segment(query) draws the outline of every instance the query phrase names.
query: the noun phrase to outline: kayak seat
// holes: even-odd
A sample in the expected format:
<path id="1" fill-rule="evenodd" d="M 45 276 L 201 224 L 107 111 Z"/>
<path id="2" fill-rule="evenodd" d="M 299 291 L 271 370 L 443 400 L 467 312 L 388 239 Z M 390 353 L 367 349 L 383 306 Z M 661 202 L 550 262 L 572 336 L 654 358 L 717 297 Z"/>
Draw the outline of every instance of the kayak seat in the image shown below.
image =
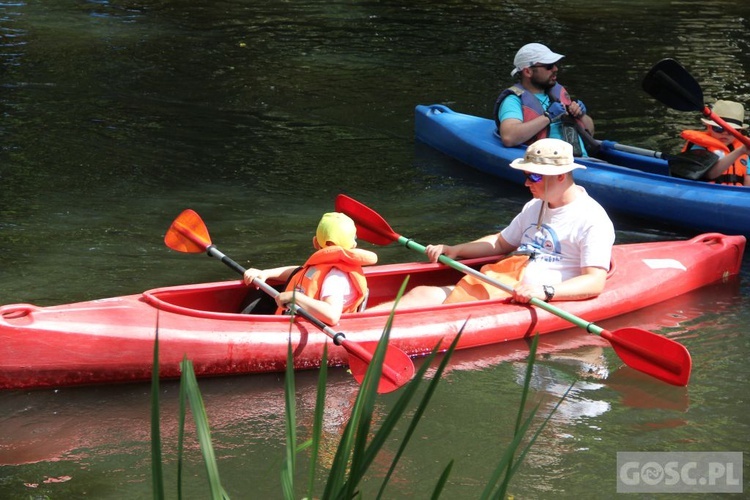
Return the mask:
<path id="1" fill-rule="evenodd" d="M 269 295 L 263 291 L 252 287 L 248 287 L 248 291 L 240 307 L 240 314 L 257 314 L 268 315 L 275 314 L 277 307 L 275 300 Z"/>

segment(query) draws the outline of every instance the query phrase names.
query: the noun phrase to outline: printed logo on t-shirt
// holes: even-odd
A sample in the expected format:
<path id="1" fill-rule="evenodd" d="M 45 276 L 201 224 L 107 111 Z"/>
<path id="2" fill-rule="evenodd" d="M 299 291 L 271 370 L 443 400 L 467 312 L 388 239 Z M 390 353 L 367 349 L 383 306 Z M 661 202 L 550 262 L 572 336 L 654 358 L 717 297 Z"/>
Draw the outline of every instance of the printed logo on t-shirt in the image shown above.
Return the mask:
<path id="1" fill-rule="evenodd" d="M 524 232 L 521 245 L 518 248 L 518 252 L 530 252 L 533 260 L 552 262 L 558 262 L 562 259 L 561 254 L 560 242 L 554 230 L 547 225 L 543 225 L 538 229 L 534 224 Z"/>

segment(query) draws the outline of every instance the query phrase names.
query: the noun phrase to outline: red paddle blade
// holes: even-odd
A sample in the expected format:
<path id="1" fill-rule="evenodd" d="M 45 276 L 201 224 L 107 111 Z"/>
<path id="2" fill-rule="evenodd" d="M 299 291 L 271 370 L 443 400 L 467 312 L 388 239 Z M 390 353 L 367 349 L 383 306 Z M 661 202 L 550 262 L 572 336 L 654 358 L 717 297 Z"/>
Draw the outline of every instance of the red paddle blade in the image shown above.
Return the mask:
<path id="1" fill-rule="evenodd" d="M 409 382 L 414 377 L 415 369 L 413 362 L 404 352 L 399 349 L 389 346 L 386 350 L 381 377 L 379 381 L 377 392 L 380 394 L 392 392 Z M 373 355 L 378 346 L 378 342 L 359 342 L 354 344 L 358 349 L 352 349 L 352 343 L 345 340 L 342 344 L 349 353 L 349 366 L 353 376 L 358 383 L 362 383 Z"/>
<path id="2" fill-rule="evenodd" d="M 395 233 L 386 221 L 376 212 L 367 206 L 348 196 L 339 193 L 335 201 L 335 210 L 345 214 L 351 218 L 355 223 L 357 227 L 357 237 L 365 241 L 378 245 L 386 245 L 399 240 L 399 235 Z"/>
<path id="3" fill-rule="evenodd" d="M 628 366 L 668 383 L 679 386 L 686 386 L 689 380 L 692 364 L 689 352 L 682 344 L 670 339 L 642 329 L 629 327 L 610 332 L 606 330 L 602 331 L 601 336 L 610 342 L 618 355 Z"/>
<path id="4" fill-rule="evenodd" d="M 190 208 L 182 212 L 173 222 L 166 234 L 164 240 L 166 245 L 170 248 L 177 251 L 188 253 L 203 253 L 211 244 L 211 242 L 206 225 L 198 214 Z"/>

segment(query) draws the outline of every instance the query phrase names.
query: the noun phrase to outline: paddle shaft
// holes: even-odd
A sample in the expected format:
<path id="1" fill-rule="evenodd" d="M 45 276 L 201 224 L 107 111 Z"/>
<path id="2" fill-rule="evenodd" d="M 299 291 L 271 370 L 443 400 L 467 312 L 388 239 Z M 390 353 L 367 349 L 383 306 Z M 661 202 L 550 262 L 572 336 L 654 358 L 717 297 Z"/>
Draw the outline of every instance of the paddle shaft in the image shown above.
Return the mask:
<path id="1" fill-rule="evenodd" d="M 460 262 L 441 254 L 438 259 L 438 261 L 464 273 L 469 274 L 485 282 L 512 294 L 514 291 L 512 287 Z M 601 334 L 603 329 L 594 324 L 570 314 L 544 301 L 533 297 L 530 302 L 531 304 L 546 310 L 569 321 L 591 333 L 597 334 Z M 416 250 L 422 253 L 426 254 L 426 247 L 410 239 L 399 235 L 398 242 L 410 249 Z"/>
<path id="2" fill-rule="evenodd" d="M 204 248 L 208 256 L 216 258 L 239 274 L 244 276 L 246 269 L 222 252 L 214 245 L 198 237 L 195 232 L 176 221 L 173 225 L 174 229 L 200 247 Z M 290 304 L 290 308 L 295 314 L 299 314 L 329 335 L 333 340 L 335 345 L 341 345 L 340 340 L 345 338 L 343 333 L 333 331 L 330 327 L 310 313 L 294 304 Z M 263 281 L 255 278 L 252 283 L 274 298 L 279 295 L 278 291 Z"/>
<path id="3" fill-rule="evenodd" d="M 289 308 L 293 313 L 298 314 L 308 320 L 332 339 L 335 345 L 342 346 L 351 354 L 356 356 L 365 363 L 369 363 L 372 359 L 372 354 L 360 345 L 347 341 L 343 333 L 335 331 L 323 322 L 304 309 L 294 304 L 289 304 Z M 179 223 L 172 225 L 178 232 L 198 246 L 204 248 L 208 255 L 219 260 L 239 274 L 244 275 L 246 270 L 242 266 L 219 250 L 216 246 L 199 237 L 195 232 Z M 278 291 L 263 281 L 255 278 L 252 283 L 274 298 L 279 295 Z M 399 380 L 398 374 L 385 363 L 382 368 L 383 374 L 392 380 Z"/>
<path id="4" fill-rule="evenodd" d="M 613 141 L 608 141 L 600 141 L 600 144 L 606 148 L 609 148 L 637 155 L 651 157 L 659 159 L 664 158 L 665 154 L 661 152 L 633 146 L 621 144 Z"/>
<path id="5" fill-rule="evenodd" d="M 704 172 L 709 170 L 720 158 L 716 155 L 712 155 L 708 160 L 691 156 L 691 153 L 698 151 L 706 151 L 704 150 L 690 150 L 677 155 L 646 149 L 605 140 L 606 141 L 598 141 L 603 149 L 607 149 L 620 151 L 641 156 L 657 158 L 667 161 L 670 166 L 670 171 L 673 167 L 671 163 L 676 162 L 689 163 L 695 165 L 699 170 Z"/>
<path id="6" fill-rule="evenodd" d="M 613 141 L 601 141 L 594 138 L 588 130 L 583 127 L 576 120 L 576 129 L 583 139 L 587 149 L 591 148 L 596 152 L 599 148 L 603 147 L 617 150 L 643 156 L 668 159 L 669 155 L 656 151 L 638 147 L 620 144 Z"/>
<path id="7" fill-rule="evenodd" d="M 715 122 L 725 130 L 730 132 L 730 134 L 742 142 L 746 147 L 750 148 L 750 137 L 745 136 L 736 129 L 729 124 L 707 106 L 705 106 L 702 111 L 705 116 L 709 118 Z"/>
<path id="8" fill-rule="evenodd" d="M 289 304 L 289 309 L 303 317 L 332 337 L 336 345 L 341 345 L 338 341 L 338 336 L 343 337 L 342 333 L 334 331 L 326 324 L 304 309 L 294 304 Z M 208 255 L 219 260 L 239 274 L 244 275 L 246 269 L 217 249 L 214 245 L 210 245 L 206 251 Z M 280 294 L 277 290 L 263 281 L 255 278 L 252 283 L 270 296 L 275 298 Z"/>
<path id="9" fill-rule="evenodd" d="M 349 342 L 342 332 L 336 332 L 326 324 L 304 309 L 291 302 L 288 306 L 293 313 L 302 316 L 332 338 L 335 345 L 344 347 L 349 353 L 354 355 L 366 363 L 371 362 L 373 356 L 370 352 L 356 343 Z M 212 257 L 216 258 L 238 273 L 244 275 L 246 270 L 234 260 L 224 254 L 213 245 L 210 245 L 206 250 L 207 254 Z M 252 283 L 274 298 L 279 295 L 278 291 L 263 281 L 255 278 Z M 385 363 L 382 368 L 385 376 L 392 380 L 398 380 L 400 376 Z"/>
<path id="10" fill-rule="evenodd" d="M 165 244 L 175 250 L 188 253 L 201 253 L 205 251 L 210 257 L 216 258 L 238 273 L 244 275 L 246 270 L 236 262 L 221 252 L 212 244 L 205 224 L 197 213 L 189 209 L 182 212 L 172 224 L 165 237 Z M 359 383 L 363 382 L 369 372 L 368 368 L 380 348 L 380 343 L 367 342 L 358 343 L 347 340 L 342 332 L 336 332 L 327 325 L 304 309 L 293 303 L 288 305 L 291 311 L 302 316 L 332 339 L 335 345 L 343 347 L 349 353 L 349 364 L 350 372 Z M 412 378 L 415 372 L 414 365 L 408 355 L 396 347 L 386 346 L 383 361 L 379 366 L 380 372 L 377 392 L 382 393 L 390 392 L 402 386 Z M 277 297 L 280 292 L 257 278 L 252 282 L 271 297 Z"/>
<path id="11" fill-rule="evenodd" d="M 689 353 L 684 346 L 672 340 L 638 328 L 624 328 L 612 332 L 603 329 L 590 322 L 581 319 L 539 299 L 532 299 L 531 304 L 543 309 L 609 341 L 616 352 L 625 363 L 634 368 L 673 385 L 687 385 L 689 379 L 692 363 Z M 367 241 L 377 244 L 384 245 L 397 242 L 408 248 L 427 254 L 426 247 L 394 232 L 386 221 L 376 212 L 365 205 L 341 193 L 336 200 L 336 209 L 354 218 L 360 236 Z M 509 286 L 444 255 L 439 255 L 438 261 L 506 291 L 512 294 L 513 290 Z"/>
<path id="12" fill-rule="evenodd" d="M 611 332 L 600 327 L 593 323 L 580 318 L 533 296 L 530 303 L 580 327 L 591 333 L 595 334 L 650 361 L 658 364 L 673 373 L 678 374 L 682 371 L 681 365 L 654 353 L 645 347 L 618 336 Z M 479 271 L 441 254 L 438 261 L 464 273 L 469 274 L 489 284 L 497 287 L 509 293 L 513 293 L 513 288 L 502 282 L 494 279 Z M 398 236 L 398 242 L 406 247 L 426 254 L 426 247 L 403 236 Z"/>

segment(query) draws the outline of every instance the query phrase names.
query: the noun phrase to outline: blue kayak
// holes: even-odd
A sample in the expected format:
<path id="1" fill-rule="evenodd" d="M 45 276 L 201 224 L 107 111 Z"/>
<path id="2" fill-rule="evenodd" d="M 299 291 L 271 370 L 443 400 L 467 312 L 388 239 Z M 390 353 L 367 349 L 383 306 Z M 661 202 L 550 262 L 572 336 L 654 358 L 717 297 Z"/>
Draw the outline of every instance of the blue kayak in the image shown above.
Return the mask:
<path id="1" fill-rule="evenodd" d="M 588 168 L 575 170 L 574 175 L 577 183 L 585 187 L 589 194 L 609 210 L 687 229 L 693 232 L 711 231 L 750 236 L 750 187 L 720 185 L 670 176 L 669 163 L 656 152 L 602 140 L 600 150 L 595 157 L 575 159 Z M 460 113 L 442 105 L 418 105 L 415 110 L 415 133 L 418 140 L 474 168 L 522 186 L 526 179 L 521 172 L 508 166 L 512 160 L 523 156 L 526 147 L 504 147 L 497 134 L 494 120 Z"/>

